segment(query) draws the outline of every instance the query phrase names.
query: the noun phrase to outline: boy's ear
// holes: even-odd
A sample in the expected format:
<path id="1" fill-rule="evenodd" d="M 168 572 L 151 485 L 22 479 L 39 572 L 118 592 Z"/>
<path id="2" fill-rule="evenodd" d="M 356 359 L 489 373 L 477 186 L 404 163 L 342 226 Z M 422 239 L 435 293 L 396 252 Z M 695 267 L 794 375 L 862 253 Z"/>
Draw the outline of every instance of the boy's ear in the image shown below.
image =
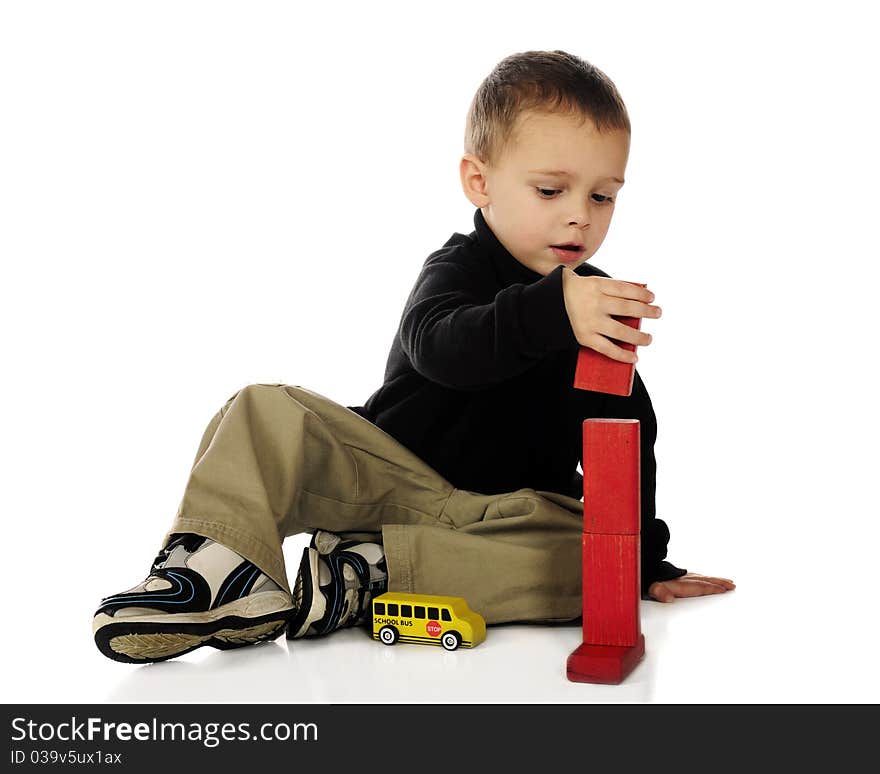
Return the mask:
<path id="1" fill-rule="evenodd" d="M 485 164 L 473 154 L 467 153 L 460 159 L 460 176 L 462 188 L 466 197 L 475 207 L 480 208 L 486 206 L 489 202 L 487 179 L 485 172 Z"/>

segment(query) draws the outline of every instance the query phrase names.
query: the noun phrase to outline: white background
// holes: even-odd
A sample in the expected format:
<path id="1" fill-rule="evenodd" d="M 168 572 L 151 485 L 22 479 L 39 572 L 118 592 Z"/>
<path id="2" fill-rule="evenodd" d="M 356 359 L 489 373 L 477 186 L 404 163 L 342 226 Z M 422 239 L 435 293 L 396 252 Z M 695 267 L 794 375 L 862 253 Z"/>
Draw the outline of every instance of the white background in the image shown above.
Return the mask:
<path id="1" fill-rule="evenodd" d="M 877 660 L 877 465 L 876 352 L 878 151 L 876 31 L 860 3 L 715 3 L 535 2 L 306 4 L 273 2 L 30 2 L 0 5 L 0 254 L 2 261 L 3 636 L 0 681 L 7 702 L 152 701 L 874 702 L 880 697 Z M 205 648 L 166 664 L 131 666 L 105 660 L 91 642 L 90 618 L 100 598 L 142 581 L 179 501 L 204 425 L 228 397 L 249 382 L 300 383 L 345 405 L 361 405 L 379 385 L 403 304 L 425 258 L 454 232 L 471 232 L 473 208 L 461 192 L 458 174 L 466 109 L 477 86 L 501 58 L 518 50 L 568 50 L 600 66 L 620 89 L 633 122 L 632 151 L 611 231 L 593 262 L 616 277 L 649 283 L 665 315 L 645 324 L 655 343 L 640 350 L 640 369 L 659 413 L 657 513 L 672 527 L 669 559 L 692 570 L 733 577 L 739 588 L 721 597 L 641 605 L 649 656 L 624 684 L 615 688 L 567 683 L 564 659 L 581 641 L 578 627 L 501 626 L 476 650 L 452 654 L 411 646 L 388 649 L 349 630 L 321 640 L 271 643 L 227 653 Z M 291 574 L 303 541 L 284 544 Z"/>

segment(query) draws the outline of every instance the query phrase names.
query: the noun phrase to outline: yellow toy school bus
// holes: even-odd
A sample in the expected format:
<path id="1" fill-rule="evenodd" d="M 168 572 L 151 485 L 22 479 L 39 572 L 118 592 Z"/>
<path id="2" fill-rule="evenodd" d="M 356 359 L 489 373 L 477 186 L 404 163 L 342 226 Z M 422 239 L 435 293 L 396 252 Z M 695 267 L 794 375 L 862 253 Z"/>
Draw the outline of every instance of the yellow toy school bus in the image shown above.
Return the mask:
<path id="1" fill-rule="evenodd" d="M 486 627 L 484 618 L 469 608 L 465 600 L 459 597 L 387 592 L 372 599 L 372 637 L 389 646 L 399 641 L 443 646 L 446 650 L 455 651 L 459 646 L 474 647 L 485 639 Z"/>

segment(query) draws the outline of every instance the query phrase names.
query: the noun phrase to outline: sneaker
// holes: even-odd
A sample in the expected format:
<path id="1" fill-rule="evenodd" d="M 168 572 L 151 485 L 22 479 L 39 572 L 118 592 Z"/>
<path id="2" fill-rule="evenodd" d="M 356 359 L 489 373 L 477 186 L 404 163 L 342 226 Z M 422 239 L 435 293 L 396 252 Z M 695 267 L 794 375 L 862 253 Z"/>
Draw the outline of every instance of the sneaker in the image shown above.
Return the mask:
<path id="1" fill-rule="evenodd" d="M 324 635 L 341 628 L 358 625 L 368 618 L 369 604 L 372 597 L 385 592 L 387 585 L 387 570 L 383 547 L 379 544 L 366 542 L 344 541 L 338 535 L 319 530 L 314 533 L 310 546 L 304 550 L 293 592 L 294 604 L 298 610 L 289 621 L 287 639 Z"/>
<path id="2" fill-rule="evenodd" d="M 178 656 L 204 645 L 226 650 L 276 638 L 282 632 L 292 611 L 291 596 L 253 564 L 222 544 L 204 536 L 188 533 L 175 533 L 154 560 L 146 580 L 129 590 L 103 598 L 94 616 L 92 629 L 99 651 L 113 660 L 130 663 L 157 662 Z"/>

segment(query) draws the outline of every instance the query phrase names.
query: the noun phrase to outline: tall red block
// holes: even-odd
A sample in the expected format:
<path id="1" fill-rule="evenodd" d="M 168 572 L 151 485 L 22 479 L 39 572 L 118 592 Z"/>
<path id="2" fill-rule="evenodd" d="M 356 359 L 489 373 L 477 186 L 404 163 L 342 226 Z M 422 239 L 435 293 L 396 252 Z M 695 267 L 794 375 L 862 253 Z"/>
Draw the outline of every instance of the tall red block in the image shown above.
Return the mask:
<path id="1" fill-rule="evenodd" d="M 622 681 L 644 655 L 644 638 L 641 632 L 639 615 L 640 589 L 640 426 L 638 420 L 620 419 L 588 419 L 583 422 L 584 528 L 582 537 L 583 565 L 583 643 L 568 658 L 567 675 L 570 680 L 582 682 L 615 683 Z"/>
<path id="2" fill-rule="evenodd" d="M 641 634 L 638 602 L 640 598 L 639 535 L 600 534 L 584 533 L 582 537 L 583 551 L 583 641 L 589 644 L 627 646 L 636 645 Z"/>
<path id="3" fill-rule="evenodd" d="M 583 422 L 582 430 L 584 513 L 583 531 L 593 533 L 638 535 L 640 531 L 640 426 L 637 419 L 588 419 Z"/>
<path id="4" fill-rule="evenodd" d="M 636 364 L 617 361 L 588 347 L 582 347 L 578 354 L 573 387 L 581 389 L 626 396 L 631 395 Z M 612 315 L 613 319 L 639 330 L 642 318 L 637 318 Z M 612 339 L 613 343 L 627 351 L 635 351 L 637 345 Z M 629 283 L 645 287 L 646 283 Z"/>

